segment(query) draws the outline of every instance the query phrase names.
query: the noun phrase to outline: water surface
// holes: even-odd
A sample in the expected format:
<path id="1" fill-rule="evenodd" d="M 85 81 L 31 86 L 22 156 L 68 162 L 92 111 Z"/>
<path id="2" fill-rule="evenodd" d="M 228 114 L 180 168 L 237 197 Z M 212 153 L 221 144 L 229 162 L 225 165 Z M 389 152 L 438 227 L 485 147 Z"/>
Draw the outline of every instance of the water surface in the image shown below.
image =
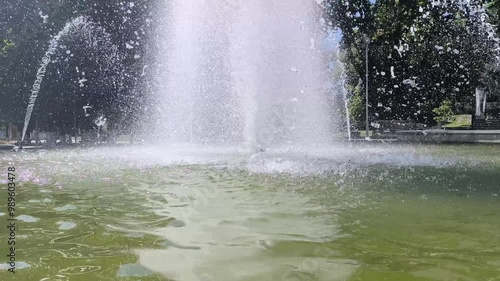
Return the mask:
<path id="1" fill-rule="evenodd" d="M 18 222 L 18 271 L 15 276 L 5 271 L 5 265 L 0 265 L 0 280 L 350 280 L 500 280 L 500 199 L 500 146 L 363 146 L 346 144 L 332 149 L 271 149 L 258 154 L 242 149 L 203 149 L 191 146 L 158 148 L 138 147 L 76 149 L 70 150 L 1 152 L 0 165 L 4 171 L 10 162 L 18 168 L 18 216 L 24 219 Z M 6 241 L 6 229 L 0 229 L 0 241 Z M 2 198 L 0 211 L 6 213 L 6 200 Z M 2 179 L 2 192 L 6 194 L 6 179 Z"/>

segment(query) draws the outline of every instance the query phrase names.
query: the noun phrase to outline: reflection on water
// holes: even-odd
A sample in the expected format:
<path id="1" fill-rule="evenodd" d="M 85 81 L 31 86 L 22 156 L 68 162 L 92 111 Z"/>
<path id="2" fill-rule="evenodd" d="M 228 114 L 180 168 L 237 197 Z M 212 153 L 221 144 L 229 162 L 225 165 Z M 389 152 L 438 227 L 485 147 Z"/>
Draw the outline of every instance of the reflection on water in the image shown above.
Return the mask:
<path id="1" fill-rule="evenodd" d="M 167 190 L 161 187 L 141 186 L 138 192 L 147 192 L 158 215 L 165 215 L 166 210 L 176 219 L 165 227 L 156 229 L 154 234 L 167 238 L 167 248 L 159 250 L 138 250 L 139 261 L 146 266 L 175 280 L 251 280 L 279 280 L 283 276 L 299 269 L 304 260 L 302 251 L 288 250 L 291 245 L 302 248 L 311 247 L 312 254 L 315 248 L 321 249 L 322 243 L 330 241 L 338 236 L 339 231 L 335 216 L 323 211 L 321 206 L 310 204 L 308 196 L 301 196 L 293 190 L 284 189 L 281 181 L 265 180 L 236 173 L 207 174 L 206 179 L 192 184 L 188 187 L 180 185 Z M 322 264 L 314 272 L 331 281 L 334 276 L 338 276 L 338 280 L 343 280 L 353 271 L 355 263 L 332 257 L 327 258 L 317 257 L 314 261 Z M 157 202 L 158 197 L 167 198 L 167 203 Z M 337 265 L 329 268 L 328 263 Z M 191 174 L 191 179 L 199 177 Z M 288 246 L 285 241 L 292 242 Z"/>
<path id="2" fill-rule="evenodd" d="M 344 280 L 495 280 L 500 274 L 500 226 L 497 221 L 500 211 L 500 148 L 479 146 L 441 147 L 352 147 L 343 149 L 315 150 L 271 150 L 261 153 L 235 149 L 229 150 L 214 149 L 196 153 L 186 147 L 161 150 L 144 148 L 121 148 L 0 153 L 0 164 L 4 167 L 11 161 L 18 167 L 18 247 L 18 280 Z M 7 266 L 0 261 L 0 280 L 16 280 L 5 270 Z M 6 229 L 0 229 L 0 240 L 6 241 Z M 7 201 L 0 203 L 3 220 Z M 2 182 L 2 193 L 6 192 L 5 182 Z"/>

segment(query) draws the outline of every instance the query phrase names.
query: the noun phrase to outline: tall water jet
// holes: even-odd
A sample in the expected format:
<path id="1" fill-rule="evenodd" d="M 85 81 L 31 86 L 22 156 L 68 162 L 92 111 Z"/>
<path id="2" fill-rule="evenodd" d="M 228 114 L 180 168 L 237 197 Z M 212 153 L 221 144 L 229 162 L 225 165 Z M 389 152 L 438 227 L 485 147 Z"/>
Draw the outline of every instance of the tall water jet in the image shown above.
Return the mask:
<path id="1" fill-rule="evenodd" d="M 352 140 L 351 127 L 351 120 L 349 106 L 350 98 L 348 97 L 348 93 L 346 88 L 345 85 L 345 80 L 342 80 L 340 85 L 344 102 L 345 113 L 346 127 L 348 140 L 350 141 Z"/>
<path id="2" fill-rule="evenodd" d="M 338 40 L 331 43 L 333 44 L 331 63 L 330 67 L 332 71 L 333 85 L 332 90 L 332 94 L 340 97 L 341 102 L 344 106 L 341 111 L 343 111 L 343 115 L 345 116 L 345 122 L 342 124 L 345 129 L 345 133 L 347 133 L 347 138 L 350 142 L 351 138 L 351 121 L 349 108 L 349 104 L 351 96 L 346 86 L 346 81 L 347 77 L 344 66 L 341 61 L 341 54 Z M 332 30 L 330 34 L 330 38 L 334 38 L 338 35 Z"/>
<path id="3" fill-rule="evenodd" d="M 106 58 L 104 67 L 109 68 L 115 67 L 119 57 L 117 47 L 111 43 L 110 36 L 103 28 L 97 26 L 91 22 L 84 16 L 79 16 L 68 22 L 49 42 L 49 47 L 44 55 L 42 59 L 36 75 L 36 79 L 33 85 L 26 112 L 22 134 L 21 143 L 23 143 L 25 139 L 27 131 L 36 101 L 39 94 L 41 85 L 46 73 L 47 68 L 56 52 L 59 46 L 61 39 L 65 36 L 72 33 L 77 33 L 84 38 L 85 45 L 78 47 L 90 49 L 101 49 L 106 50 Z M 79 82 L 85 81 L 87 80 L 83 79 Z"/>
<path id="4" fill-rule="evenodd" d="M 332 107 L 333 100 L 329 86 L 328 54 L 323 50 L 322 46 L 326 33 L 320 17 L 321 11 L 317 1 L 308 0 L 268 1 L 209 1 L 179 0 L 172 2 L 163 24 L 168 26 L 159 37 L 163 48 L 157 55 L 162 63 L 159 68 L 155 98 L 155 107 L 160 108 L 155 129 L 157 137 L 171 143 L 240 144 L 272 146 L 293 145 L 328 144 L 332 142 L 337 126 Z"/>

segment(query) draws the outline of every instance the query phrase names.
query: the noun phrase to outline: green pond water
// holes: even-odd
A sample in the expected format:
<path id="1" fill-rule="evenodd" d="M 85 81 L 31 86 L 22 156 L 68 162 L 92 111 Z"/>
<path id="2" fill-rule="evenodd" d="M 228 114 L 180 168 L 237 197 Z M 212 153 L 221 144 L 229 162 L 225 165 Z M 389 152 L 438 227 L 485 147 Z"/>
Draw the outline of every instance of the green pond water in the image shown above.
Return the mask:
<path id="1" fill-rule="evenodd" d="M 500 280 L 500 146 L 364 146 L 347 145 L 332 152 L 288 153 L 284 151 L 257 154 L 216 150 L 197 155 L 188 149 L 180 150 L 133 148 L 113 148 L 4 152 L 0 153 L 0 184 L 0 280 L 198 280 L 202 281 L 245 280 L 404 280 Z M 7 166 L 16 166 L 18 228 L 16 232 L 17 266 L 15 275 L 7 271 L 7 204 Z"/>

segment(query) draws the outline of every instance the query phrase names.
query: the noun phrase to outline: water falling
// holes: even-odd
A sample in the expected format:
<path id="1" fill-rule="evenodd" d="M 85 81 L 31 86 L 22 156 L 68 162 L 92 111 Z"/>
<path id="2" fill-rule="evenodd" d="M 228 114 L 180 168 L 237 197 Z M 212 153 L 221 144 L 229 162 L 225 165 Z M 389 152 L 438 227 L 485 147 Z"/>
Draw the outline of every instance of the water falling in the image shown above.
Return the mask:
<path id="1" fill-rule="evenodd" d="M 22 135 L 21 142 L 22 144 L 24 142 L 31 117 L 40 89 L 43 80 L 48 66 L 56 52 L 59 46 L 60 40 L 65 36 L 72 33 L 76 33 L 84 38 L 85 45 L 78 47 L 97 50 L 98 49 L 105 50 L 106 54 L 106 58 L 103 62 L 102 69 L 112 68 L 116 67 L 116 63 L 119 58 L 117 47 L 111 43 L 110 36 L 103 28 L 97 26 L 84 17 L 83 16 L 79 16 L 67 23 L 59 33 L 50 40 L 48 49 L 42 59 L 38 71 L 37 69 L 36 79 L 32 88 L 30 97 L 27 108 Z M 83 77 L 79 82 L 81 86 L 87 80 Z"/>
<path id="2" fill-rule="evenodd" d="M 329 86 L 328 55 L 322 47 L 326 33 L 320 17 L 320 8 L 317 1 L 308 0 L 252 1 L 210 1 L 180 0 L 171 2 L 163 25 L 167 26 L 161 35 L 159 45 L 163 46 L 155 59 L 163 62 L 158 71 L 155 105 L 158 109 L 157 124 L 154 129 L 158 138 L 171 143 L 236 144 L 258 146 L 328 144 L 333 141 L 333 133 L 338 129 L 337 118 L 332 117 L 332 98 Z"/>
<path id="3" fill-rule="evenodd" d="M 70 32 L 71 29 L 76 25 L 82 24 L 84 21 L 84 17 L 78 17 L 73 20 L 67 23 L 61 31 L 55 36 L 51 39 L 49 43 L 49 47 L 42 59 L 40 66 L 37 72 L 36 79 L 32 88 L 30 97 L 25 118 L 23 130 L 22 135 L 21 143 L 24 142 L 25 137 L 32 113 L 40 88 L 42 82 L 45 75 L 47 66 L 51 62 L 51 58 L 54 54 L 58 47 L 60 38 L 64 35 Z"/>
<path id="4" fill-rule="evenodd" d="M 345 86 L 345 79 L 342 79 L 340 83 L 340 91 L 341 91 L 344 102 L 346 126 L 347 133 L 348 139 L 350 142 L 352 140 L 351 133 L 351 124 L 349 107 L 349 103 L 350 99 L 348 96 L 348 92 Z"/>
<path id="5" fill-rule="evenodd" d="M 497 34 L 495 26 L 491 22 L 491 21 L 482 1 L 472 0 L 461 0 L 459 1 L 453 2 L 459 5 L 458 6 L 468 17 L 472 19 L 471 23 L 472 22 L 476 30 L 483 35 L 487 35 L 486 36 L 485 40 L 492 44 L 491 50 L 495 59 L 496 70 L 500 68 L 500 39 Z M 451 4 L 447 1 L 439 0 L 433 0 L 430 5 L 435 6 L 447 7 Z"/>
<path id="6" fill-rule="evenodd" d="M 469 15 L 474 16 L 479 20 L 473 22 L 480 28 L 478 29 L 487 35 L 487 39 L 493 44 L 492 50 L 494 54 L 496 66 L 496 70 L 500 68 L 500 40 L 495 29 L 495 26 L 491 24 L 489 18 L 488 14 L 485 9 L 483 4 L 477 4 L 479 3 L 474 4 L 467 2 L 470 8 Z"/>
<path id="7" fill-rule="evenodd" d="M 341 54 L 338 42 L 333 42 L 334 47 L 331 67 L 332 68 L 333 80 L 334 84 L 332 90 L 333 94 L 337 94 L 341 96 L 341 99 L 344 107 L 343 109 L 345 117 L 345 124 L 343 124 L 346 129 L 347 137 L 350 142 L 351 140 L 351 125 L 350 114 L 349 109 L 350 95 L 346 87 L 346 83 L 347 75 L 345 71 L 344 65 L 342 63 L 340 58 Z"/>

